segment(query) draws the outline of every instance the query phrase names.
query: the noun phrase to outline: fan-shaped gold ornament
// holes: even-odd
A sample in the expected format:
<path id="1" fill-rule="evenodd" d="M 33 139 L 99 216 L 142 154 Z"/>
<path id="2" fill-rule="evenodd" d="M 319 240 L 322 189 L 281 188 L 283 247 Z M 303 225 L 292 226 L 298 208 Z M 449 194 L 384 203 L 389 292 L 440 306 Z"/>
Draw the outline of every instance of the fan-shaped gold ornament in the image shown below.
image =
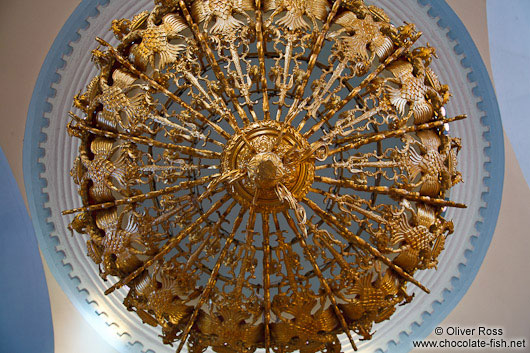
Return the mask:
<path id="1" fill-rule="evenodd" d="M 420 35 L 411 23 L 395 28 L 382 10 L 358 0 L 328 2 L 324 0 L 157 0 L 154 10 L 127 19 L 115 20 L 111 27 L 120 43 L 116 47 L 97 39 L 106 48 L 93 50 L 93 60 L 101 71 L 78 97 L 67 130 L 82 141 L 72 173 L 84 206 L 63 213 L 78 213 L 69 227 L 88 236 L 88 254 L 100 268 L 101 277 L 116 276 L 120 279 L 106 293 L 126 285 L 129 289 L 124 304 L 147 324 L 161 326 L 165 343 L 177 342 L 179 352 L 187 341 L 189 351 L 200 352 L 211 346 L 215 352 L 251 352 L 261 347 L 278 352 L 341 351 L 338 335 L 345 332 L 355 350 L 354 337 L 370 338 L 373 324 L 389 319 L 398 304 L 412 301 L 406 290 L 408 282 L 429 291 L 412 276 L 416 271 L 435 267 L 447 235 L 452 232 L 452 223 L 441 216 L 444 207 L 466 207 L 446 199 L 447 190 L 462 179 L 456 169 L 460 140 L 445 134 L 446 124 L 464 117 L 446 118 L 444 106 L 450 97 L 447 86 L 441 84 L 429 66 L 436 51 L 431 47 L 412 47 Z"/>

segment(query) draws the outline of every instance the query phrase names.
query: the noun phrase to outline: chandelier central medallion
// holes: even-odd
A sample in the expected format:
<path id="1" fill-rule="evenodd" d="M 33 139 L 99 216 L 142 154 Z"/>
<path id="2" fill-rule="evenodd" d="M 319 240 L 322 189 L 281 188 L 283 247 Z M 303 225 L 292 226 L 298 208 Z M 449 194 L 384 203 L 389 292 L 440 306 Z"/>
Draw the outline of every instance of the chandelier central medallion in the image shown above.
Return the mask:
<path id="1" fill-rule="evenodd" d="M 448 124 L 465 116 L 447 117 L 444 106 L 450 98 L 448 87 L 442 84 L 429 65 L 436 55 L 434 47 L 413 46 L 420 35 L 411 24 L 394 27 L 383 10 L 359 0 L 332 1 L 250 0 L 156 0 L 154 9 L 111 24 L 118 43 L 114 46 L 99 38 L 100 47 L 91 53 L 100 72 L 76 98 L 67 131 L 80 140 L 79 154 L 71 171 L 84 205 L 62 213 L 76 215 L 69 227 L 87 236 L 88 255 L 98 265 L 102 279 L 113 275 L 118 280 L 105 293 L 124 287 L 128 288 L 124 304 L 147 324 L 161 327 L 163 342 L 200 353 L 209 347 L 219 353 L 252 352 L 259 348 L 279 352 L 339 352 L 343 347 L 338 335 L 344 334 L 354 350 L 356 338 L 371 339 L 374 324 L 390 319 L 397 305 L 413 301 L 407 290 L 409 283 L 429 292 L 414 276 L 416 271 L 435 268 L 447 236 L 454 230 L 451 221 L 443 218 L 444 207 L 466 207 L 448 199 L 448 190 L 462 179 L 456 168 L 460 139 L 447 135 Z"/>
<path id="2" fill-rule="evenodd" d="M 240 174 L 241 178 L 228 187 L 230 194 L 244 207 L 255 207 L 257 212 L 280 212 L 288 209 L 289 207 L 282 195 L 286 193 L 295 202 L 305 196 L 314 179 L 314 160 L 311 156 L 311 147 L 307 140 L 291 126 L 269 120 L 250 124 L 232 138 L 228 143 L 223 152 L 222 165 L 222 174 L 231 175 L 237 170 L 247 172 Z M 301 157 L 302 151 L 306 151 L 305 158 Z"/>

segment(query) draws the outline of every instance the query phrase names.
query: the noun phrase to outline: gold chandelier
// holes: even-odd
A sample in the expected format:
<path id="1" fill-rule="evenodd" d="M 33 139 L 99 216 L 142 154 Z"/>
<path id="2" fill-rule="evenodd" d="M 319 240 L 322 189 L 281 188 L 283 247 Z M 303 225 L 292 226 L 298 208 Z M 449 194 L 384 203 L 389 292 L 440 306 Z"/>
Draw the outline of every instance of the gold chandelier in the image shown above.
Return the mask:
<path id="1" fill-rule="evenodd" d="M 434 268 L 453 224 L 442 217 L 444 207 L 466 207 L 447 199 L 447 191 L 462 179 L 456 168 L 460 140 L 447 135 L 447 124 L 466 116 L 446 117 L 444 106 L 450 98 L 448 86 L 441 84 L 429 66 L 436 51 L 431 47 L 412 47 L 421 34 L 410 24 L 394 27 L 383 10 L 359 0 L 333 1 L 315 0 L 156 0 L 154 9 L 111 24 L 119 43 L 116 47 L 98 38 L 103 48 L 91 52 L 100 72 L 76 98 L 67 131 L 82 142 L 71 173 L 84 205 L 63 214 L 77 213 L 69 228 L 87 236 L 88 255 L 99 266 L 101 277 L 116 276 L 119 280 L 106 291 L 106 295 L 123 286 L 129 287 L 124 304 L 147 324 L 161 327 L 164 344 L 176 343 L 179 353 L 187 341 L 189 351 L 202 353 L 208 346 L 217 352 L 252 352 L 258 348 L 280 352 L 340 352 L 339 334 L 345 333 L 355 350 L 354 338 L 371 339 L 372 325 L 390 318 L 398 304 L 411 302 L 406 286 L 409 282 L 428 292 L 413 276 L 417 270 Z"/>

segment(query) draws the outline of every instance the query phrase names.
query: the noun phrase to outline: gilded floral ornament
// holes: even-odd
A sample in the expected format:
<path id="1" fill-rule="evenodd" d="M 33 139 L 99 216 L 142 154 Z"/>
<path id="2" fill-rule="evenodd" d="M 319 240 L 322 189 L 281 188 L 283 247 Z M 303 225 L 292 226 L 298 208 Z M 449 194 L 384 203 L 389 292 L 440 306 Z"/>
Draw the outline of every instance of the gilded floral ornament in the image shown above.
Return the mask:
<path id="1" fill-rule="evenodd" d="M 327 0 L 264 0 L 264 11 L 274 10 L 269 19 L 269 22 L 273 20 L 275 15 L 285 12 L 276 22 L 278 26 L 283 27 L 291 31 L 299 29 L 309 29 L 311 25 L 302 17 L 308 16 L 314 24 L 317 19 L 323 21 L 327 17 L 329 5 Z"/>
<path id="2" fill-rule="evenodd" d="M 391 39 L 384 35 L 382 31 L 385 27 L 389 28 L 389 24 L 384 22 L 375 22 L 371 14 L 366 14 L 364 18 L 359 18 L 352 12 L 346 11 L 336 19 L 336 23 L 343 27 L 335 35 L 343 31 L 348 31 L 350 35 L 342 38 L 345 47 L 344 54 L 356 56 L 352 61 L 356 61 L 362 67 L 361 72 L 368 70 L 376 54 L 380 60 L 385 59 L 390 53 L 393 47 Z M 371 54 L 369 57 L 369 51 Z"/>
<path id="3" fill-rule="evenodd" d="M 357 0 L 327 2 L 323 0 L 159 0 L 152 11 L 142 12 L 132 19 L 116 19 L 111 26 L 120 44 L 115 47 L 98 38 L 101 47 L 93 51 L 93 60 L 101 71 L 76 98 L 67 131 L 82 142 L 71 173 L 84 206 L 63 213 L 78 213 L 68 228 L 87 235 L 87 250 L 103 277 L 116 276 L 119 280 L 106 291 L 107 295 L 119 287 L 129 288 L 124 304 L 146 324 L 161 327 L 163 343 L 174 344 L 179 353 L 187 342 L 189 352 L 203 352 L 208 346 L 217 352 L 252 352 L 259 348 L 281 352 L 341 352 L 340 334 L 345 334 L 354 350 L 356 339 L 371 339 L 374 324 L 390 319 L 397 305 L 414 301 L 407 288 L 411 284 L 429 292 L 414 276 L 416 271 L 435 268 L 448 235 L 453 232 L 452 221 L 443 219 L 443 207 L 466 207 L 447 198 L 449 189 L 462 180 L 456 166 L 461 140 L 447 135 L 446 125 L 465 116 L 447 118 L 444 107 L 451 95 L 429 66 L 435 55 L 434 47 L 413 47 L 420 34 L 411 23 L 395 27 L 382 10 Z"/>
<path id="4" fill-rule="evenodd" d="M 198 22 L 204 22 L 204 27 L 208 28 L 209 21 L 215 18 L 215 22 L 211 28 L 209 28 L 209 32 L 214 33 L 229 33 L 244 25 L 244 23 L 233 16 L 236 14 L 245 14 L 245 11 L 249 11 L 254 10 L 254 3 L 249 0 L 207 0 L 201 1 L 199 0 L 192 3 L 191 13 L 194 20 Z"/>
<path id="5" fill-rule="evenodd" d="M 186 47 L 182 44 L 171 44 L 171 40 L 177 38 L 180 32 L 188 27 L 182 18 L 175 14 L 169 14 L 163 17 L 160 24 L 156 25 L 152 16 L 148 16 L 146 22 L 146 28 L 136 30 L 128 34 L 123 41 L 131 41 L 138 37 L 142 38 L 140 44 L 133 44 L 130 50 L 135 57 L 135 63 L 139 68 L 144 68 L 149 64 L 157 69 L 165 67 L 166 65 L 175 61 L 179 52 Z M 158 54 L 157 58 L 159 62 L 155 63 L 155 54 Z"/>

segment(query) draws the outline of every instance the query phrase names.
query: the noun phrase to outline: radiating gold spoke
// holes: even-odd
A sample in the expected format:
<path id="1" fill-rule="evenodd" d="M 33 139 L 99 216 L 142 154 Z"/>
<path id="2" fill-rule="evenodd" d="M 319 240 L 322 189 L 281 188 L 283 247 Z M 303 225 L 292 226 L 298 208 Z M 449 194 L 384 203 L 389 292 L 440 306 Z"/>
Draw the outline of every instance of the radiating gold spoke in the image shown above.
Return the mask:
<path id="1" fill-rule="evenodd" d="M 337 13 L 342 2 L 342 0 L 336 0 L 328 14 L 326 21 L 320 31 L 311 49 L 311 54 L 302 80 L 297 87 L 294 100 L 285 119 L 286 124 L 290 125 L 296 115 L 295 113 L 300 109 L 299 105 L 306 89 L 306 87 L 321 50 L 323 46 L 324 40 L 327 34 L 331 24 Z"/>
<path id="2" fill-rule="evenodd" d="M 303 250 L 305 256 L 310 262 L 318 278 L 320 283 L 324 289 L 332 305 L 334 311 L 339 321 L 343 331 L 347 336 L 353 349 L 356 351 L 357 349 L 348 326 L 342 313 L 338 307 L 336 299 L 327 281 L 324 277 L 313 255 L 307 245 L 305 239 L 299 231 L 295 223 L 289 214 L 285 210 L 283 214 L 289 226 L 293 231 L 298 239 Z"/>
<path id="3" fill-rule="evenodd" d="M 232 87 L 228 82 L 217 61 L 206 39 L 205 33 L 201 32 L 198 26 L 194 21 L 190 14 L 186 4 L 183 0 L 179 0 L 179 5 L 191 29 L 194 36 L 200 44 L 203 51 L 206 55 L 206 57 L 215 75 L 220 82 L 223 90 L 231 100 L 234 107 L 238 113 L 244 124 L 248 124 L 249 120 L 245 112 L 239 103 Z M 238 124 L 230 111 L 228 114 L 232 127 L 238 132 Z"/>
<path id="4" fill-rule="evenodd" d="M 412 46 L 419 37 L 418 35 L 403 46 L 398 48 L 382 63 L 372 72 L 356 87 L 343 99 L 339 101 L 329 110 L 325 116 L 303 135 L 306 140 L 315 133 L 338 112 L 348 104 L 353 99 L 366 87 L 373 82 L 374 79 L 393 62 L 396 60 Z"/>
<path id="5" fill-rule="evenodd" d="M 265 46 L 266 46 L 263 34 L 263 30 L 262 9 L 261 11 L 262 4 L 262 0 L 256 0 L 256 9 L 255 14 L 256 18 L 257 48 L 259 63 L 260 80 L 262 93 L 264 118 L 266 120 L 270 120 L 270 110 L 268 93 L 267 84 L 267 78 L 265 66 L 265 54 L 264 56 Z"/>
<path id="6" fill-rule="evenodd" d="M 191 72 L 185 72 L 184 75 L 185 79 L 194 87 L 198 90 L 203 99 L 199 100 L 211 114 L 215 114 L 219 116 L 224 117 L 229 115 L 227 105 L 223 98 L 215 93 L 208 87 L 208 93 L 206 90 L 200 83 L 198 78 L 194 76 Z M 213 82 L 205 79 L 207 81 L 206 86 L 210 86 Z M 227 119 L 229 122 L 233 120 Z"/>
<path id="7" fill-rule="evenodd" d="M 133 136 L 126 134 L 113 132 L 92 127 L 85 125 L 82 120 L 74 114 L 70 112 L 70 117 L 77 121 L 77 125 L 68 124 L 68 127 L 73 130 L 87 131 L 95 135 L 114 139 L 118 139 L 128 141 L 145 145 L 163 148 L 165 149 L 177 151 L 181 153 L 196 157 L 208 159 L 220 159 L 220 153 L 208 150 L 199 149 L 191 147 L 161 142 L 145 136 Z"/>
<path id="8" fill-rule="evenodd" d="M 365 209 L 359 206 L 353 204 L 348 206 L 350 207 L 350 208 L 362 215 L 380 224 L 382 224 L 386 222 L 386 220 L 380 215 L 374 212 Z M 310 192 L 318 193 L 319 194 L 334 201 L 338 201 L 339 196 L 333 193 L 327 192 L 324 191 L 316 188 L 310 188 Z"/>
<path id="9" fill-rule="evenodd" d="M 201 211 L 197 208 L 191 210 L 187 209 L 187 205 L 185 202 L 189 200 L 189 196 L 182 196 L 173 201 L 180 201 L 184 203 L 174 202 L 178 205 L 168 207 L 162 211 L 157 211 L 157 217 L 147 222 L 146 227 L 150 227 L 152 228 L 160 224 L 164 224 L 170 220 L 177 223 L 185 218 L 194 216 Z"/>
<path id="10" fill-rule="evenodd" d="M 392 168 L 400 166 L 399 162 L 393 161 L 377 161 L 371 162 L 362 162 L 356 163 L 356 166 L 367 168 Z M 344 162 L 337 162 L 333 163 L 326 164 L 315 166 L 315 170 L 322 170 L 331 168 L 335 169 L 342 168 L 348 169 L 350 167 Z"/>
<path id="11" fill-rule="evenodd" d="M 98 42 L 108 48 L 108 49 L 118 62 L 128 69 L 130 72 L 146 82 L 155 89 L 163 93 L 192 114 L 196 118 L 203 123 L 208 125 L 221 136 L 226 140 L 228 140 L 230 136 L 227 132 L 214 122 L 209 120 L 203 115 L 166 88 L 139 70 L 127 60 L 120 55 L 115 48 L 101 38 L 95 38 Z"/>
<path id="12" fill-rule="evenodd" d="M 314 69 L 319 54 L 323 46 L 323 43 L 332 21 L 338 10 L 342 0 L 337 0 L 334 4 L 329 13 L 326 21 L 320 33 L 312 46 L 311 53 L 306 71 L 294 94 L 294 100 L 284 120 L 285 121 L 284 128 L 280 132 L 273 146 L 272 151 L 276 150 L 285 133 L 287 128 L 291 126 L 293 120 L 303 108 L 301 101 L 313 69 Z"/>
<path id="13" fill-rule="evenodd" d="M 154 191 L 151 191 L 146 193 L 112 201 L 100 203 L 64 211 L 61 214 L 66 215 L 81 212 L 89 212 L 106 209 L 116 206 L 137 203 L 164 195 L 178 192 L 178 191 L 192 188 L 212 181 L 221 176 L 220 174 L 214 174 L 194 180 L 181 182 L 177 185 Z"/>
<path id="14" fill-rule="evenodd" d="M 298 292 L 298 282 L 296 279 L 295 274 L 291 265 L 291 259 L 294 259 L 292 248 L 286 241 L 282 233 L 284 232 L 281 228 L 277 215 L 277 213 L 272 213 L 273 221 L 275 225 L 275 234 L 277 238 L 278 245 L 277 250 L 277 255 L 278 261 L 280 261 L 280 257 L 278 252 L 281 252 L 283 260 L 282 262 L 285 267 L 289 284 L 293 290 L 293 292 Z"/>
<path id="15" fill-rule="evenodd" d="M 421 195 L 420 193 L 394 187 L 361 185 L 346 179 L 338 180 L 332 178 L 320 176 L 315 176 L 315 181 L 325 183 L 330 185 L 339 186 L 352 189 L 357 191 L 370 192 L 389 195 L 395 197 L 401 197 L 411 201 L 420 201 L 430 205 L 460 208 L 468 208 L 465 204 L 458 203 L 451 201 L 439 198 Z"/>
<path id="16" fill-rule="evenodd" d="M 234 291 L 240 295 L 242 291 L 245 284 L 245 275 L 250 267 L 254 256 L 255 249 L 253 245 L 253 241 L 255 232 L 254 230 L 256 218 L 255 206 L 253 204 L 249 210 L 249 214 L 248 218 L 245 232 L 246 232 L 245 244 L 243 244 L 245 252 L 245 255 L 242 262 L 238 277 L 237 276 L 235 286 Z"/>
<path id="17" fill-rule="evenodd" d="M 264 299 L 265 309 L 264 313 L 265 335 L 265 348 L 267 353 L 269 353 L 271 344 L 270 343 L 271 336 L 270 329 L 270 316 L 271 308 L 270 285 L 270 261 L 269 218 L 269 213 L 262 213 L 262 226 L 263 248 L 263 277 Z"/>
<path id="18" fill-rule="evenodd" d="M 193 312 L 181 336 L 179 344 L 176 352 L 180 353 L 185 344 L 192 328 L 195 322 L 200 309 L 206 302 L 210 296 L 212 290 L 216 284 L 221 265 L 226 257 L 229 249 L 240 226 L 243 220 L 243 217 L 246 212 L 246 208 L 241 208 L 239 213 L 233 223 L 233 228 L 222 249 L 214 266 L 205 288 L 201 294 L 197 303 L 194 307 Z"/>
<path id="19" fill-rule="evenodd" d="M 250 121 L 254 122 L 258 120 L 250 95 L 250 89 L 252 85 L 250 80 L 246 80 L 241 65 L 241 58 L 239 54 L 238 49 L 235 44 L 235 41 L 229 41 L 229 50 L 231 54 L 231 58 L 229 59 L 234 65 L 239 83 L 239 95 L 236 95 L 236 98 L 242 97 L 244 99 L 249 111 L 251 115 Z M 247 58 L 247 54 L 244 54 L 244 59 L 242 60 L 248 64 Z"/>
<path id="20" fill-rule="evenodd" d="M 331 214 L 325 212 L 315 203 L 307 198 L 305 198 L 301 201 L 307 205 L 326 223 L 339 231 L 348 241 L 356 243 L 357 245 L 366 250 L 376 258 L 378 259 L 398 274 L 408 281 L 414 284 L 427 293 L 431 293 L 428 289 L 413 277 L 398 266 L 396 265 L 367 242 L 350 231 L 338 220 Z"/>
<path id="21" fill-rule="evenodd" d="M 287 40 L 288 42 L 285 49 L 284 56 L 284 63 L 282 73 L 282 80 L 280 85 L 279 94 L 277 105 L 277 111 L 275 119 L 276 121 L 280 121 L 284 104 L 285 104 L 285 98 L 288 96 L 295 97 L 288 92 L 289 88 L 288 80 L 289 76 L 289 71 L 292 58 L 293 50 L 293 40 L 290 36 Z"/>
<path id="22" fill-rule="evenodd" d="M 413 125 L 394 130 L 391 130 L 366 134 L 360 134 L 337 140 L 336 143 L 341 146 L 328 152 L 328 156 L 354 149 L 358 149 L 364 145 L 384 140 L 385 139 L 399 137 L 412 132 L 416 132 L 435 129 L 443 126 L 446 124 L 467 118 L 467 115 L 460 115 L 455 117 L 439 120 L 417 125 Z"/>
<path id="23" fill-rule="evenodd" d="M 236 132 L 240 130 L 237 122 L 233 114 L 228 107 L 227 103 L 224 99 L 223 95 L 218 95 L 214 93 L 210 88 L 209 91 L 210 94 L 214 95 L 213 100 L 199 83 L 197 79 L 188 73 L 188 80 L 195 81 L 194 86 L 199 89 L 204 98 L 209 100 L 211 104 L 208 104 L 210 111 L 225 119 Z"/>
<path id="24" fill-rule="evenodd" d="M 222 224 L 226 221 L 228 216 L 231 212 L 233 208 L 237 205 L 237 201 L 232 201 L 232 202 L 223 213 L 219 218 L 219 219 L 210 229 L 206 237 L 202 242 L 200 246 L 191 254 L 186 263 L 185 270 L 189 270 L 195 263 L 199 258 L 203 251 L 210 242 L 212 235 L 217 238 L 219 238 L 220 234 L 219 230 Z"/>
<path id="25" fill-rule="evenodd" d="M 151 266 L 157 261 L 162 259 L 167 254 L 178 244 L 216 211 L 224 205 L 230 198 L 229 194 L 227 192 L 224 196 L 211 206 L 211 208 L 190 225 L 179 233 L 176 237 L 169 239 L 168 241 L 160 250 L 156 255 L 145 261 L 143 265 L 136 270 L 107 289 L 104 293 L 107 295 L 127 284 L 139 275 L 145 270 Z"/>
<path id="26" fill-rule="evenodd" d="M 176 137 L 184 140 L 190 143 L 195 143 L 197 139 L 199 139 L 205 141 L 200 144 L 212 143 L 220 147 L 224 147 L 223 143 L 219 141 L 214 139 L 207 135 L 204 135 L 200 137 L 193 137 L 189 135 L 181 134 L 177 134 Z M 174 132 L 174 131 L 175 130 L 171 131 Z"/>
<path id="27" fill-rule="evenodd" d="M 344 259 L 341 253 L 338 252 L 330 243 L 327 237 L 329 237 L 331 241 L 336 243 L 340 243 L 340 241 L 336 240 L 329 232 L 316 229 L 316 226 L 314 226 L 313 233 L 313 242 L 318 243 L 322 243 L 327 250 L 332 254 L 335 260 L 343 270 L 353 274 L 357 271 Z M 319 235 L 318 232 L 324 232 L 326 235 Z"/>
<path id="28" fill-rule="evenodd" d="M 332 94 L 330 90 L 335 82 L 341 77 L 342 72 L 346 69 L 347 65 L 347 60 L 343 58 L 339 63 L 336 68 L 332 70 L 330 79 L 329 79 L 323 88 L 321 84 L 315 89 L 313 91 L 311 98 L 313 102 L 307 109 L 308 112 L 305 115 L 302 120 L 298 125 L 297 130 L 301 131 L 309 119 L 314 118 L 317 114 L 319 109 L 325 102 L 331 98 Z M 329 94 L 327 98 L 323 98 L 327 95 L 325 94 Z"/>

